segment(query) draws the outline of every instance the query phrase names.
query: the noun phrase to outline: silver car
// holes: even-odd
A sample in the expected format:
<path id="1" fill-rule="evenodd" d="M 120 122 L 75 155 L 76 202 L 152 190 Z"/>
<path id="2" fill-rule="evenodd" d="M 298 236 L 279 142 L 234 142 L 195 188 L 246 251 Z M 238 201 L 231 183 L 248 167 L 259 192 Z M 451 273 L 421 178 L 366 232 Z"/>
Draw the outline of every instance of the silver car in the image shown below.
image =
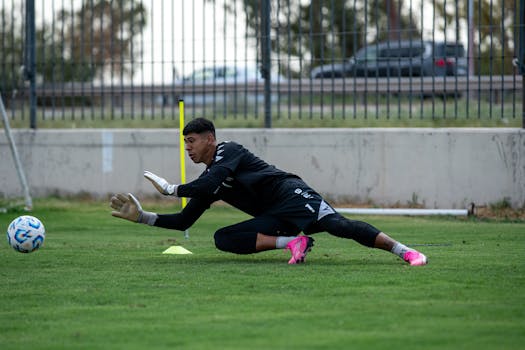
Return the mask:
<path id="1" fill-rule="evenodd" d="M 264 79 L 260 71 L 256 66 L 236 65 L 217 65 L 210 67 L 205 67 L 194 71 L 190 74 L 179 80 L 175 83 L 180 89 L 182 93 L 180 97 L 186 102 L 194 105 L 205 104 L 217 104 L 262 103 L 264 100 Z M 282 76 L 272 72 L 271 79 L 272 82 L 280 82 L 286 79 Z"/>

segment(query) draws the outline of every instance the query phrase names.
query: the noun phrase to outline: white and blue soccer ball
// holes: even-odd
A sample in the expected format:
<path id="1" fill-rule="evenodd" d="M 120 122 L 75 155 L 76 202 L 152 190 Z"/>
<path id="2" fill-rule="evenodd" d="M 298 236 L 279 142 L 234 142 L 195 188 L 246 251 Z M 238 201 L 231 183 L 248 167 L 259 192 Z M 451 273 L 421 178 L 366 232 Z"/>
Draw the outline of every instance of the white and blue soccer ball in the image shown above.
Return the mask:
<path id="1" fill-rule="evenodd" d="M 37 218 L 29 215 L 23 215 L 25 216 L 20 216 L 13 220 L 8 227 L 7 232 L 7 239 L 10 246 L 17 251 L 23 253 L 29 253 L 38 249 L 43 245 L 45 238 L 45 228 L 41 221 Z"/>

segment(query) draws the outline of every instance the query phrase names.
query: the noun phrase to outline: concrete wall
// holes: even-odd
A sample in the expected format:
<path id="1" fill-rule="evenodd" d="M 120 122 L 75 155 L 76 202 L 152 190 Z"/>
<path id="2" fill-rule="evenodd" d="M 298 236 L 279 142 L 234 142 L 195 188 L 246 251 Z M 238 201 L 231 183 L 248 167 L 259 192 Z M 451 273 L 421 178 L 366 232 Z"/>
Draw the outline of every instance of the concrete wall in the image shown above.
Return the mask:
<path id="1" fill-rule="evenodd" d="M 428 208 L 465 208 L 471 201 L 479 205 L 492 203 L 508 198 L 514 207 L 525 206 L 525 130 L 517 129 L 476 128 L 449 129 L 393 128 L 377 129 L 339 129 L 222 129 L 217 132 L 218 140 L 233 140 L 243 144 L 258 156 L 285 170 L 299 174 L 314 188 L 332 200 L 365 202 L 369 200 L 382 205 L 404 204 L 418 202 Z M 178 129 L 83 130 L 14 130 L 13 134 L 27 175 L 33 197 L 55 194 L 72 194 L 87 192 L 96 196 L 103 196 L 115 192 L 133 192 L 140 196 L 155 194 L 155 190 L 142 176 L 143 170 L 150 170 L 174 182 L 180 180 Z M 21 189 L 5 134 L 0 132 L 0 196 L 21 196 Z M 195 165 L 186 156 L 187 180 L 195 179 L 203 169 L 203 165 Z"/>

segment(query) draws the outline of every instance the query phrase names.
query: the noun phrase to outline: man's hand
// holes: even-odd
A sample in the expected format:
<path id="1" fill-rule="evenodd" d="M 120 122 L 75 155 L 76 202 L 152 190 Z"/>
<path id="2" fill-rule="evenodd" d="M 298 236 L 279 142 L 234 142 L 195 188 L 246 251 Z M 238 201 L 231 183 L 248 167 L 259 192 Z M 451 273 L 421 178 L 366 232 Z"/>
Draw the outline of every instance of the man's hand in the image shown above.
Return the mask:
<path id="1" fill-rule="evenodd" d="M 158 217 L 156 213 L 151 212 L 143 211 L 141 206 L 138 200 L 129 192 L 127 196 L 123 194 L 119 194 L 112 196 L 111 201 L 111 207 L 116 210 L 111 212 L 112 216 L 122 218 L 134 222 L 141 223 L 153 226 Z"/>
<path id="2" fill-rule="evenodd" d="M 148 171 L 144 171 L 144 177 L 150 181 L 151 181 L 154 186 L 161 194 L 168 195 L 172 195 L 177 196 L 177 189 L 178 185 L 173 184 L 169 184 L 165 179 L 158 176 Z"/>
<path id="3" fill-rule="evenodd" d="M 142 212 L 142 208 L 138 200 L 130 193 L 127 196 L 123 194 L 117 194 L 111 197 L 111 208 L 115 209 L 111 214 L 116 217 L 122 218 L 130 221 L 137 222 Z"/>

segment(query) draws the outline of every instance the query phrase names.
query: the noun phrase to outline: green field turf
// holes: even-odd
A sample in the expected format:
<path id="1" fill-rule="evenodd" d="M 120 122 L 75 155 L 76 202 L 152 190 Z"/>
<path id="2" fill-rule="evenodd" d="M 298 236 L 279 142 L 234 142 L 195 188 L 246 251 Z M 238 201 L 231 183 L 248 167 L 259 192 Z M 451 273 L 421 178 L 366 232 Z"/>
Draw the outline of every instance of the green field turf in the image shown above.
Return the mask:
<path id="1" fill-rule="evenodd" d="M 316 245 L 303 265 L 287 266 L 289 254 L 279 250 L 245 257 L 216 251 L 212 234 L 217 228 L 247 218 L 228 207 L 217 207 L 207 212 L 190 231 L 190 240 L 185 240 L 181 232 L 148 227 L 113 218 L 106 203 L 52 200 L 37 201 L 33 213 L 46 224 L 47 235 L 44 247 L 31 254 L 17 253 L 8 246 L 5 237 L 0 244 L 0 349 L 361 349 L 524 349 L 525 342 L 525 224 L 521 222 L 486 221 L 452 218 L 360 217 L 407 244 L 417 245 L 429 258 L 429 266 L 412 268 L 393 255 L 321 233 L 315 235 Z M 162 251 L 176 243 L 192 251 L 194 255 L 162 255 Z M 23 212 L 0 213 L 0 226 L 4 231 L 11 220 Z M 167 212 L 175 208 L 144 206 L 151 209 Z"/>

